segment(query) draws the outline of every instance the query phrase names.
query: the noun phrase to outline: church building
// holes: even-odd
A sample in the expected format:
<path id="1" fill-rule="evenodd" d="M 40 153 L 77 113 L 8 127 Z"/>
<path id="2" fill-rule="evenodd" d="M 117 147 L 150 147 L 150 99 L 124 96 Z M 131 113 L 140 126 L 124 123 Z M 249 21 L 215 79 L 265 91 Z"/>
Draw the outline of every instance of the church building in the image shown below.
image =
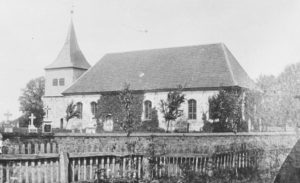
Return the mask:
<path id="1" fill-rule="evenodd" d="M 126 82 L 130 85 L 130 89 L 144 94 L 142 121 L 149 119 L 149 109 L 154 107 L 158 110 L 160 101 L 166 99 L 168 91 L 172 90 L 179 85 L 183 85 L 186 99 L 182 106 L 183 116 L 182 118 L 189 122 L 191 130 L 199 131 L 203 125 L 202 114 L 209 112 L 208 98 L 218 93 L 219 88 L 234 87 L 248 89 L 254 88 L 254 83 L 229 50 L 223 43 L 156 49 L 107 54 L 91 67 L 84 56 L 79 47 L 72 21 L 71 22 L 67 37 L 62 49 L 55 60 L 45 68 L 45 95 L 43 98 L 44 106 L 50 109 L 47 113 L 47 120 L 52 122 L 53 128 L 66 128 L 66 123 L 65 118 L 67 105 L 72 101 L 76 104 L 80 114 L 79 118 L 75 118 L 71 119 L 67 127 L 69 129 L 84 129 L 96 125 L 95 115 L 97 106 L 97 102 L 104 93 L 120 91 Z M 162 114 L 158 111 L 159 127 L 167 129 Z"/>

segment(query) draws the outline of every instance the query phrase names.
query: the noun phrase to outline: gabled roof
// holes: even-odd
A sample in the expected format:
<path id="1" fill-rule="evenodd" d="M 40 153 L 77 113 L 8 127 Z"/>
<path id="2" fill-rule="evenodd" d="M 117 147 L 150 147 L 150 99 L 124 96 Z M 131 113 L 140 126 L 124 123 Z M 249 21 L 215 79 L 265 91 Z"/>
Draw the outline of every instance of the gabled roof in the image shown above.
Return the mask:
<path id="1" fill-rule="evenodd" d="M 223 43 L 213 44 L 194 46 L 181 47 L 158 49 L 118 53 L 107 54 L 95 65 L 90 69 L 72 85 L 62 93 L 64 94 L 89 93 L 97 93 L 115 91 L 121 90 L 125 83 L 129 83 L 132 90 L 152 90 L 171 89 L 180 84 L 185 86 L 185 88 L 198 89 L 227 87 L 236 86 L 244 88 L 254 88 L 255 84 L 240 65 L 224 44 Z"/>
<path id="2" fill-rule="evenodd" d="M 62 49 L 57 57 L 54 61 L 54 62 L 45 68 L 46 70 L 49 69 L 68 68 L 88 69 L 90 66 L 88 62 L 87 62 L 78 45 L 76 36 L 72 20 L 71 21 L 66 41 L 65 42 Z"/>

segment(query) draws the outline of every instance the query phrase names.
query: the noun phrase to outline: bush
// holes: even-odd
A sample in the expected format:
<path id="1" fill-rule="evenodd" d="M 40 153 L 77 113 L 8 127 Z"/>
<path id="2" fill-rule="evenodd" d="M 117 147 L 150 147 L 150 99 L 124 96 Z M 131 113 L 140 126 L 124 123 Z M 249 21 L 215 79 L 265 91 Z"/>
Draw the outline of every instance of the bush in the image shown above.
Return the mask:
<path id="1" fill-rule="evenodd" d="M 202 116 L 202 120 L 204 124 L 202 128 L 203 132 L 205 132 L 209 133 L 213 131 L 213 127 L 212 123 L 211 123 L 207 120 L 207 116 L 206 113 L 203 113 Z"/>
<path id="2" fill-rule="evenodd" d="M 187 133 L 188 131 L 187 126 L 188 128 L 188 122 L 186 118 L 181 117 L 177 122 L 176 120 L 176 126 L 174 132 L 177 133 Z"/>
<path id="3" fill-rule="evenodd" d="M 157 110 L 154 108 L 152 108 L 151 115 L 151 120 L 146 120 L 141 122 L 141 124 L 137 130 L 139 132 L 165 132 L 165 130 L 161 128 L 159 128 L 159 123 L 158 119 Z"/>

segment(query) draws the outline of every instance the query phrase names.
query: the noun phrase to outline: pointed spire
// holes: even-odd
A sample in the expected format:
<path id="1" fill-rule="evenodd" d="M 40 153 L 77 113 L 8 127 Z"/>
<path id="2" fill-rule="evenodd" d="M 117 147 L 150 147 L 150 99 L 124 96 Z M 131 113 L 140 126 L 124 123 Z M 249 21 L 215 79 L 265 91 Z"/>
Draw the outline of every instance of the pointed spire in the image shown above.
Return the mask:
<path id="1" fill-rule="evenodd" d="M 89 64 L 86 60 L 79 47 L 77 40 L 73 23 L 72 16 L 71 19 L 70 24 L 66 40 L 62 49 L 57 57 L 54 62 L 45 68 L 46 69 L 69 68 L 73 68 L 86 69 L 90 68 Z M 71 15 L 73 14 L 73 10 L 71 10 Z"/>

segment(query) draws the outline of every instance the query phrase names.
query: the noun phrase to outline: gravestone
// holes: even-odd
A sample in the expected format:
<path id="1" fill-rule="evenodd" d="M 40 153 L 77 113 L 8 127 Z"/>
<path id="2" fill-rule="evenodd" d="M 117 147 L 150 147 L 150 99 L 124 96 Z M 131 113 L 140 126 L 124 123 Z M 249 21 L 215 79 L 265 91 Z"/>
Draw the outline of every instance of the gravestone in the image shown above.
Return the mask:
<path id="1" fill-rule="evenodd" d="M 50 121 L 43 121 L 42 130 L 43 133 L 52 133 L 52 122 Z"/>
<path id="2" fill-rule="evenodd" d="M 31 116 L 28 118 L 30 118 L 30 122 L 28 128 L 28 132 L 31 133 L 37 133 L 37 129 L 34 125 L 33 122 L 35 121 L 33 120 L 37 118 L 31 113 Z"/>
<path id="3" fill-rule="evenodd" d="M 13 133 L 13 126 L 10 124 L 5 124 L 3 125 L 4 129 L 4 132 L 7 133 Z"/>

